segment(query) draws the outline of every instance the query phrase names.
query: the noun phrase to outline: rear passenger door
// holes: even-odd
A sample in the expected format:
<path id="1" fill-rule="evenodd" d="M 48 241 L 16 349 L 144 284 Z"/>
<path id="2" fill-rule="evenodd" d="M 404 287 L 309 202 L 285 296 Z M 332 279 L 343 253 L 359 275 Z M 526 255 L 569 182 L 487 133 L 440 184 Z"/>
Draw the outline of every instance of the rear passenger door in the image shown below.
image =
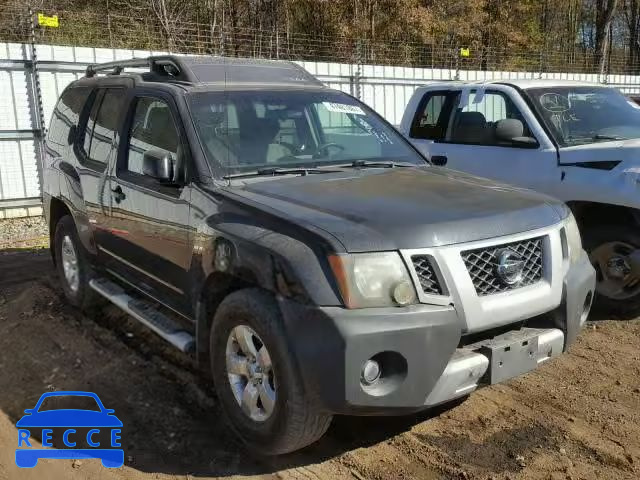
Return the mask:
<path id="1" fill-rule="evenodd" d="M 90 94 L 80 122 L 80 129 L 73 144 L 73 148 L 78 164 L 77 170 L 82 188 L 82 192 L 75 192 L 83 197 L 89 224 L 94 227 L 94 237 L 97 243 L 103 235 L 109 201 L 108 188 L 108 174 L 107 167 L 112 157 L 115 153 L 118 139 L 117 132 L 121 122 L 125 104 L 125 88 L 107 88 L 93 89 Z M 79 221 L 80 226 L 86 222 Z"/>
<path id="2" fill-rule="evenodd" d="M 189 314 L 188 289 L 188 272 L 190 268 L 192 252 L 189 218 L 190 188 L 187 181 L 187 168 L 189 153 L 180 119 L 171 96 L 142 90 L 132 91 L 117 160 L 110 173 L 109 180 L 110 205 L 108 223 L 108 237 L 98 246 L 106 266 L 122 280 L 150 295 L 176 310 Z M 156 176 L 161 166 L 171 170 L 169 178 L 160 178 Z"/>

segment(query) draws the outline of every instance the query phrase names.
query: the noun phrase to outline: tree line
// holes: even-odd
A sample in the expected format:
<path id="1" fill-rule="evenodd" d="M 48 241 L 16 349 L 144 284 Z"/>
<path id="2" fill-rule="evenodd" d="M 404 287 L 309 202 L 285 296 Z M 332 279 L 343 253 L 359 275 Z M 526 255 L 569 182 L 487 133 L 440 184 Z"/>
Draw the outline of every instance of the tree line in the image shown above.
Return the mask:
<path id="1" fill-rule="evenodd" d="M 594 72 L 631 73 L 640 71 L 640 0 L 91 0 L 33 0 L 30 5 L 36 10 L 61 16 L 61 28 L 37 32 L 44 41 L 72 44 L 164 50 L 232 55 L 249 55 L 316 60 L 351 61 L 402 65 L 491 69 L 517 69 L 552 71 L 580 70 Z M 25 8 L 22 0 L 3 0 L 6 6 L 0 14 L 4 25 L 15 20 L 15 11 Z M 461 47 L 470 49 L 468 58 L 458 54 Z"/>

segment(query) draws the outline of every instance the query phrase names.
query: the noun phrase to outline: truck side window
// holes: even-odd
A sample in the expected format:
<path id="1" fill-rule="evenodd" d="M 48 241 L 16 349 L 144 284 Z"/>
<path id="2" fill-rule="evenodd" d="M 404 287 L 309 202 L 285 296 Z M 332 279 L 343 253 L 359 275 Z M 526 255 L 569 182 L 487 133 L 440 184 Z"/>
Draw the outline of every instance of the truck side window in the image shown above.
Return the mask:
<path id="1" fill-rule="evenodd" d="M 169 154 L 174 160 L 178 159 L 179 138 L 178 131 L 172 116 L 169 105 L 161 99 L 150 97 L 141 97 L 137 99 L 130 133 L 127 157 L 126 170 L 132 173 L 143 174 L 143 157 L 146 152 L 152 150 Z"/>
<path id="2" fill-rule="evenodd" d="M 96 169 L 99 170 L 104 168 L 108 162 L 113 147 L 117 147 L 114 143 L 116 139 L 116 133 L 119 127 L 123 110 L 125 103 L 125 98 L 124 89 L 114 88 L 106 89 L 101 101 L 97 96 L 84 128 L 81 150 L 85 161 Z"/>
<path id="3" fill-rule="evenodd" d="M 419 105 L 410 130 L 410 137 L 419 139 L 440 140 L 444 138 L 446 130 L 448 114 L 446 114 L 445 106 L 449 92 L 429 92 L 424 96 Z"/>
<path id="4" fill-rule="evenodd" d="M 67 146 L 69 141 L 69 131 L 72 126 L 77 126 L 81 112 L 90 92 L 89 87 L 72 87 L 64 91 L 53 112 L 47 136 L 47 142 L 62 146 Z"/>
<path id="5" fill-rule="evenodd" d="M 500 121 L 508 119 L 518 120 L 522 125 L 522 133 L 517 137 L 524 138 L 532 137 L 531 132 L 519 110 L 508 96 L 501 92 L 491 91 L 482 92 L 478 91 L 473 91 L 465 98 L 464 94 L 459 96 L 461 102 L 455 112 L 449 137 L 449 142 L 454 143 L 495 146 L 515 146 L 514 144 L 499 138 L 496 134 L 496 127 Z"/>

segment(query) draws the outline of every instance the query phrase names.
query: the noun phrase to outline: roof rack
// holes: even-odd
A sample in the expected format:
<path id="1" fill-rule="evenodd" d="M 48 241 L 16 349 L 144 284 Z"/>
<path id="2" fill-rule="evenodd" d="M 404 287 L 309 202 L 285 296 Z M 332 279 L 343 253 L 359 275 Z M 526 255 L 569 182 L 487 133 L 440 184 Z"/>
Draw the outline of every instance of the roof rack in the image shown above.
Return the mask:
<path id="1" fill-rule="evenodd" d="M 176 56 L 153 56 L 146 58 L 136 58 L 89 65 L 86 70 L 86 77 L 92 77 L 101 72 L 108 72 L 109 75 L 119 75 L 123 72 L 125 68 L 149 68 L 150 72 L 176 80 L 194 83 L 198 81 L 186 64 Z"/>
<path id="2" fill-rule="evenodd" d="M 249 84 L 253 83 L 268 84 L 324 86 L 321 82 L 302 67 L 293 62 L 262 59 L 207 56 L 186 56 L 164 55 L 145 58 L 137 58 L 90 65 L 86 68 L 86 77 L 93 77 L 100 72 L 110 75 L 119 75 L 127 68 L 140 68 L 147 69 L 163 80 L 183 82 L 194 84 Z"/>

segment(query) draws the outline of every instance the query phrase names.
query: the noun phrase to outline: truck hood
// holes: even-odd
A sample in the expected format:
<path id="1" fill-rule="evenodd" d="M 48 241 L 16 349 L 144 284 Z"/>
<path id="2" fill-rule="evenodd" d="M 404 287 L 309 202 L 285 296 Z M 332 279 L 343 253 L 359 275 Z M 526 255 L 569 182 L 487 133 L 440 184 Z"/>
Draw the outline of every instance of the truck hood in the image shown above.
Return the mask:
<path id="1" fill-rule="evenodd" d="M 314 174 L 305 176 L 252 179 L 230 188 L 234 193 L 286 216 L 299 224 L 310 225 L 323 230 L 339 240 L 348 252 L 360 252 L 432 247 L 466 242 L 500 236 L 546 227 L 562 220 L 568 214 L 565 206 L 560 202 L 543 195 L 451 170 L 427 167 L 350 170 L 338 173 Z"/>

